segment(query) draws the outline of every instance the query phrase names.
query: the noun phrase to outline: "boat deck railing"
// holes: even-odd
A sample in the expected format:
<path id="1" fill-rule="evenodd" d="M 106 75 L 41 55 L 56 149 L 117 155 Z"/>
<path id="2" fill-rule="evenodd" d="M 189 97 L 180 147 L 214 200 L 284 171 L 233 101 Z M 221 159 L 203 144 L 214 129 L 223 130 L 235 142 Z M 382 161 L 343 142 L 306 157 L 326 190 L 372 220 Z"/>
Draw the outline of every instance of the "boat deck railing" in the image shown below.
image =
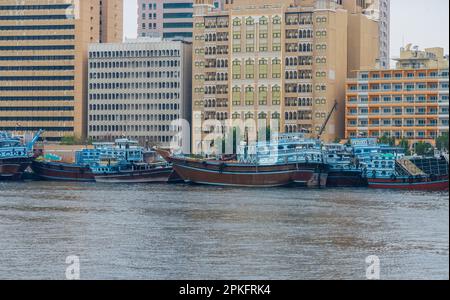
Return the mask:
<path id="1" fill-rule="evenodd" d="M 446 159 L 444 158 L 438 158 L 430 157 L 428 158 L 411 158 L 410 160 L 427 175 L 433 175 L 442 176 L 449 175 L 449 165 Z"/>
<path id="2" fill-rule="evenodd" d="M 4 148 L 0 148 L 0 158 L 4 159 L 7 158 L 20 158 L 27 157 L 29 156 L 29 152 L 28 152 L 26 147 L 22 146 L 17 146 L 19 147 L 12 147 Z"/>

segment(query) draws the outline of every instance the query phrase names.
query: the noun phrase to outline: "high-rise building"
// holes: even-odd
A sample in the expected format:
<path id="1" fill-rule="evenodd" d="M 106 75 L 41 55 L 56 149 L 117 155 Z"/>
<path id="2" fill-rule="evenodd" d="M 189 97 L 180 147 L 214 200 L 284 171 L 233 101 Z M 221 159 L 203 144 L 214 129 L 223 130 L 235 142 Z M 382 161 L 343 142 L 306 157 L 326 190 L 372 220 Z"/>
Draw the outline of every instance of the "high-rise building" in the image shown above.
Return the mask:
<path id="1" fill-rule="evenodd" d="M 92 42 L 113 42 L 122 40 L 122 0 L 103 1 L 99 0 L 80 1 L 74 0 L 32 0 L 28 1 L 2 0 L 0 4 L 0 130 L 11 130 L 20 134 L 41 129 L 45 130 L 44 138 L 50 141 L 58 141 L 65 136 L 84 137 L 87 131 L 86 125 L 87 107 L 87 54 L 88 44 Z"/>
<path id="2" fill-rule="evenodd" d="M 100 43 L 111 43 L 122 42 L 123 38 L 123 0 L 94 0 L 99 2 L 100 12 L 101 19 L 100 26 Z"/>
<path id="3" fill-rule="evenodd" d="M 227 0 L 223 11 L 214 10 L 213 1 L 197 0 L 194 13 L 193 70 L 193 102 L 192 147 L 194 152 L 201 152 L 204 145 L 210 143 L 217 131 L 217 124 L 221 123 L 225 131 L 232 127 L 248 132 L 255 131 L 264 126 L 278 127 L 281 132 L 307 132 L 312 136 L 318 136 L 329 117 L 329 121 L 322 136 L 327 141 L 344 136 L 345 92 L 345 81 L 349 73 L 364 66 L 374 67 L 378 56 L 378 23 L 365 16 L 359 1 L 299 0 L 270 1 L 266 0 Z M 249 122 L 255 125 L 235 125 Z M 337 111 L 333 111 L 337 102 Z"/>
<path id="4" fill-rule="evenodd" d="M 92 44 L 89 50 L 88 136 L 97 141 L 110 141 L 118 138 L 125 137 L 137 140 L 143 145 L 168 147 L 173 138 L 177 139 L 182 124 L 172 124 L 175 120 L 183 119 L 189 121 L 191 117 L 191 102 L 192 92 L 191 88 L 192 58 L 192 46 L 191 42 L 162 40 L 161 38 L 141 38 L 136 40 L 128 40 L 124 43 Z"/>
<path id="5" fill-rule="evenodd" d="M 138 37 L 162 37 L 166 39 L 183 39 L 187 41 L 192 41 L 193 19 L 193 0 L 138 0 Z M 214 7 L 219 10 L 222 9 L 224 0 L 214 0 Z"/>
<path id="6" fill-rule="evenodd" d="M 449 132 L 449 81 L 448 58 L 444 57 L 443 48 L 432 48 L 421 51 L 409 45 L 401 50 L 401 54 L 397 61 L 397 67 L 391 70 L 381 69 L 372 69 L 360 70 L 355 78 L 350 78 L 347 83 L 346 104 L 346 138 L 365 137 L 379 137 L 386 136 L 398 139 L 406 138 L 413 144 L 419 141 L 424 141 L 434 144 L 437 137 Z"/>
<path id="7" fill-rule="evenodd" d="M 366 5 L 365 14 L 371 18 L 379 22 L 379 28 L 380 66 L 383 68 L 390 68 L 390 0 L 366 0 Z"/>

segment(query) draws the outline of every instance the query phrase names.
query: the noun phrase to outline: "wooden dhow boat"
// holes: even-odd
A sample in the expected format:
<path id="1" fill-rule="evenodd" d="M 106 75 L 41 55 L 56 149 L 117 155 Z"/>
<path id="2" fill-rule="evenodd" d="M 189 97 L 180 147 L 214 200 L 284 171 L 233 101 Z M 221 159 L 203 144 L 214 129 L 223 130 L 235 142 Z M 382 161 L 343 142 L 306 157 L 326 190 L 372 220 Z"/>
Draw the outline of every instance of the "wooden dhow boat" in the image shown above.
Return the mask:
<path id="1" fill-rule="evenodd" d="M 0 180 L 17 180 L 21 179 L 24 172 L 29 166 L 33 157 L 33 146 L 39 138 L 43 131 L 39 131 L 28 144 L 24 144 L 19 137 L 15 137 L 6 132 L 0 132 Z"/>
<path id="2" fill-rule="evenodd" d="M 166 150 L 158 149 L 158 153 L 171 163 L 175 172 L 187 183 L 222 186 L 245 187 L 275 187 L 293 185 L 307 187 L 325 187 L 327 178 L 327 166 L 324 162 L 323 154 L 320 146 L 316 140 L 308 140 L 296 134 L 281 135 L 277 141 L 259 142 L 252 146 L 242 145 L 236 160 L 227 160 L 219 158 L 194 158 L 189 156 L 173 154 Z"/>
<path id="3" fill-rule="evenodd" d="M 426 191 L 445 191 L 449 189 L 449 182 L 448 161 L 442 157 L 409 157 L 405 155 L 404 149 L 401 148 L 378 144 L 375 139 L 357 139 L 353 141 L 353 150 L 355 154 L 364 166 L 364 172 L 370 188 L 383 189 L 417 190 Z"/>

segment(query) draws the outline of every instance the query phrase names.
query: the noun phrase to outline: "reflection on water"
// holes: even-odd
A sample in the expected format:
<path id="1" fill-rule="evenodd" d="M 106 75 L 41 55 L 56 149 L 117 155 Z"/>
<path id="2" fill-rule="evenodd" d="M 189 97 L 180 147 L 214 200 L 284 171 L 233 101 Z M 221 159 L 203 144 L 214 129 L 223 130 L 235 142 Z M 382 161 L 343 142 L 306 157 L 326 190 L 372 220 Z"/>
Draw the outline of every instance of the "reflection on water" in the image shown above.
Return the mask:
<path id="1" fill-rule="evenodd" d="M 449 279 L 449 214 L 448 193 L 424 193 L 359 189 L 304 190 L 300 189 L 239 189 L 178 185 L 110 185 L 63 183 L 30 182 L 26 183 L 0 183 L 0 279 L 65 279 L 65 258 L 70 255 L 81 256 L 81 279 L 365 279 L 365 258 L 371 254 L 381 257 L 381 279 Z"/>

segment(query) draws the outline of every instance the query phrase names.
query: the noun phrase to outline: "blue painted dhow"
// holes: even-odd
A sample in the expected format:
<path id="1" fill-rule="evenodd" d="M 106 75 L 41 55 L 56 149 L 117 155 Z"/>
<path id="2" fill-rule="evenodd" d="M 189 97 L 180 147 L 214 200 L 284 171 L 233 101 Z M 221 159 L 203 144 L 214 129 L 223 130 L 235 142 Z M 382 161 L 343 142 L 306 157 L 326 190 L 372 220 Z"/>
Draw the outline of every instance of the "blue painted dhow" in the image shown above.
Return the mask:
<path id="1" fill-rule="evenodd" d="M 43 131 L 39 131 L 34 137 L 31 142 L 27 144 L 23 143 L 21 138 L 13 135 L 7 132 L 0 132 L 0 180 L 16 180 L 21 179 L 24 172 L 30 164 L 33 156 L 33 146 L 40 136 Z"/>

